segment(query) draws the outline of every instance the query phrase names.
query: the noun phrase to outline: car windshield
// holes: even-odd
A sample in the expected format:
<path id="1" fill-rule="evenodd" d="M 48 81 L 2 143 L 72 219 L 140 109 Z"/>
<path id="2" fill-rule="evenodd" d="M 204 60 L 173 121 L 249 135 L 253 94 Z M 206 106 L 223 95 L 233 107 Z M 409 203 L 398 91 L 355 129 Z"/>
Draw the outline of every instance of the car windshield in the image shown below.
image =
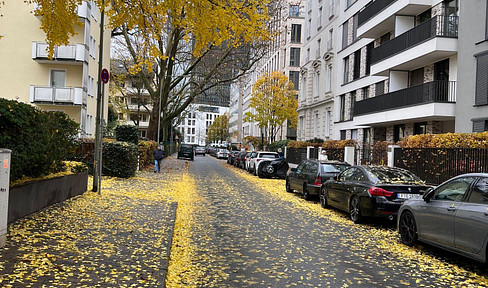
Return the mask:
<path id="1" fill-rule="evenodd" d="M 423 181 L 415 175 L 407 170 L 395 169 L 384 167 L 371 167 L 368 171 L 373 179 L 377 179 L 376 183 L 383 183 L 387 184 L 394 183 L 423 184 Z"/>
<path id="2" fill-rule="evenodd" d="M 320 164 L 322 173 L 339 173 L 345 170 L 349 166 L 342 164 Z"/>
<path id="3" fill-rule="evenodd" d="M 181 144 L 181 148 L 183 148 L 188 149 L 192 147 L 191 145 L 187 144 Z"/>
<path id="4" fill-rule="evenodd" d="M 258 156 L 261 158 L 269 158 L 273 159 L 275 158 L 279 158 L 279 155 L 278 154 L 270 153 L 262 153 Z"/>

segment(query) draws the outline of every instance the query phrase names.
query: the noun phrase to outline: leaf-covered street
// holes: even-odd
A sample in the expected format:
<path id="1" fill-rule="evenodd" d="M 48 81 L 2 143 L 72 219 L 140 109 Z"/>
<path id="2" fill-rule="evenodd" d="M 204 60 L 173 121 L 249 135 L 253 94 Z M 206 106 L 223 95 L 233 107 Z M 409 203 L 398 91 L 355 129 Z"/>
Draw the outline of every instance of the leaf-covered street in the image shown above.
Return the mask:
<path id="1" fill-rule="evenodd" d="M 488 269 L 481 264 L 425 245 L 412 248 L 402 245 L 393 225 L 372 221 L 359 225 L 353 224 L 344 213 L 331 209 L 322 209 L 316 201 L 304 201 L 299 195 L 285 192 L 284 181 L 276 179 L 262 179 L 210 157 L 197 156 L 193 162 L 168 158 L 163 163 L 163 173 L 155 174 L 150 171 L 138 173 L 137 177 L 125 180 L 113 178 L 103 180 L 102 197 L 90 191 L 65 203 L 44 210 L 9 226 L 7 245 L 0 258 L 2 287 L 162 287 L 284 287 L 488 287 Z"/>

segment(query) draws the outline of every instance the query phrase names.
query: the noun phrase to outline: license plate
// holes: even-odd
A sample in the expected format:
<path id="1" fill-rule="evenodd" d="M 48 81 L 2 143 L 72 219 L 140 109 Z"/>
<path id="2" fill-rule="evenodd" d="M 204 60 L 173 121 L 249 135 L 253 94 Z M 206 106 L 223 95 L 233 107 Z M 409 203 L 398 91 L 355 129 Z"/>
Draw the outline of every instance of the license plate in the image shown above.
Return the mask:
<path id="1" fill-rule="evenodd" d="M 405 199 L 410 199 L 415 197 L 415 194 L 402 193 L 398 193 L 397 196 L 398 198 Z"/>

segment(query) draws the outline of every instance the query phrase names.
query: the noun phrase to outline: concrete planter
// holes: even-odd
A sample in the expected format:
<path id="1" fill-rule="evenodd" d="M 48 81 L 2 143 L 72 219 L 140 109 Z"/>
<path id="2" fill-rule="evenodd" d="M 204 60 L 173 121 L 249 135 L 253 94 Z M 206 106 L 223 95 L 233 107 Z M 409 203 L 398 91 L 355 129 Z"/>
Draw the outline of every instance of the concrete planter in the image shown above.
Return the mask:
<path id="1" fill-rule="evenodd" d="M 83 194 L 87 190 L 88 178 L 88 172 L 84 172 L 78 174 L 63 176 L 55 178 L 42 180 L 35 182 L 10 188 L 9 194 L 8 223 L 45 208 L 56 203 L 62 202 L 72 197 Z"/>

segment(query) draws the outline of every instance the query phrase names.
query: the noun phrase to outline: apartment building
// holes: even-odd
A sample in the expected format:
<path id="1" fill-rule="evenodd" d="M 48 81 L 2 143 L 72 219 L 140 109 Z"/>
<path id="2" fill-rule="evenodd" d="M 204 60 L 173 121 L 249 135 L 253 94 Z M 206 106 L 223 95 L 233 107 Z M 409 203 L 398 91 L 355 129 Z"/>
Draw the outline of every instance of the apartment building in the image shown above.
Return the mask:
<path id="1" fill-rule="evenodd" d="M 334 95 L 336 95 L 336 85 L 333 85 L 336 79 L 335 73 L 337 66 L 337 45 L 336 36 L 338 29 L 338 20 L 341 3 L 343 1 L 335 0 L 308 0 L 304 8 L 305 22 L 304 47 L 302 57 L 302 64 L 300 72 L 300 81 L 301 85 L 298 100 L 298 140 L 307 140 L 315 138 L 319 138 L 324 140 L 331 139 L 333 135 L 334 99 Z M 298 42 L 302 41 L 298 38 Z"/>
<path id="2" fill-rule="evenodd" d="M 470 1 L 460 1 L 459 15 L 458 70 L 458 99 L 462 101 L 456 101 L 456 115 L 455 126 L 456 132 L 462 132 L 466 133 L 488 131 L 488 2 L 484 0 L 472 0 Z"/>
<path id="3" fill-rule="evenodd" d="M 411 0 L 375 1 L 359 0 L 354 2 L 347 0 L 345 10 L 341 12 L 340 18 L 342 37 L 342 50 L 337 54 L 341 61 L 340 76 L 335 84 L 339 87 L 334 110 L 339 111 L 335 117 L 334 139 L 355 139 L 364 144 L 380 141 L 397 141 L 406 136 L 415 134 L 455 132 L 454 122 L 457 93 L 458 40 L 459 10 L 457 0 L 441 1 L 424 0 L 416 1 Z"/>
<path id="4" fill-rule="evenodd" d="M 2 8 L 3 16 L 0 20 L 1 34 L 5 36 L 0 41 L 0 62 L 2 66 L 0 70 L 0 97 L 28 103 L 47 111 L 63 111 L 72 119 L 80 124 L 80 137 L 95 137 L 95 127 L 99 53 L 100 13 L 93 1 L 85 1 L 76 9 L 82 26 L 75 26 L 76 35 L 71 37 L 69 45 L 56 47 L 53 59 L 48 59 L 44 32 L 40 28 L 40 20 L 33 12 L 36 7 L 32 4 L 27 4 L 22 1 L 7 1 Z M 110 57 L 110 29 L 105 29 L 104 33 L 103 54 L 103 66 L 109 69 Z M 107 117 L 108 97 L 108 85 L 105 86 L 104 116 Z"/>

